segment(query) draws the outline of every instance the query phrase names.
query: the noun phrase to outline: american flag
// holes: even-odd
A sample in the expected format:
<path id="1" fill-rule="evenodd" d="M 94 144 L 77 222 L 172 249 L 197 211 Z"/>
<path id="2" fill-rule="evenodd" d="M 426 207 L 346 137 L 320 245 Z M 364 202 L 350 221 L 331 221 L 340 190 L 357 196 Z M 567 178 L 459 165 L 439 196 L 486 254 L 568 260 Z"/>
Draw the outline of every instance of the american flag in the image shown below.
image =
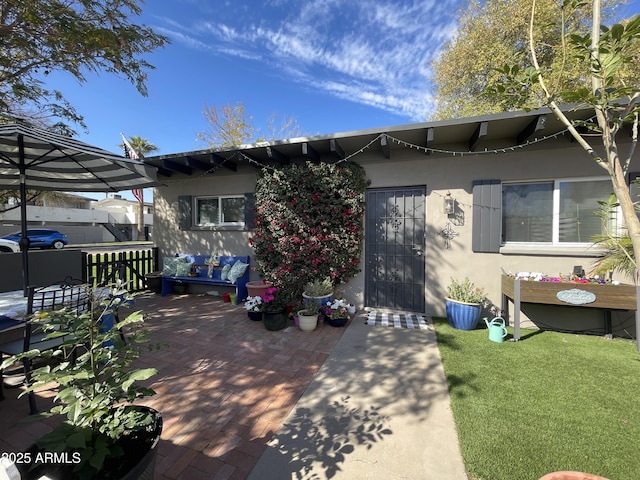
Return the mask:
<path id="1" fill-rule="evenodd" d="M 124 156 L 129 159 L 138 160 L 140 157 L 130 144 L 124 135 L 121 133 L 123 141 L 124 149 Z M 143 193 L 142 189 L 133 189 L 132 192 L 134 196 L 138 202 L 143 203 Z"/>
<path id="2" fill-rule="evenodd" d="M 121 132 L 122 140 L 123 138 L 124 151 L 124 155 L 126 158 L 133 159 L 139 159 L 139 156 L 130 144 L 124 135 Z"/>

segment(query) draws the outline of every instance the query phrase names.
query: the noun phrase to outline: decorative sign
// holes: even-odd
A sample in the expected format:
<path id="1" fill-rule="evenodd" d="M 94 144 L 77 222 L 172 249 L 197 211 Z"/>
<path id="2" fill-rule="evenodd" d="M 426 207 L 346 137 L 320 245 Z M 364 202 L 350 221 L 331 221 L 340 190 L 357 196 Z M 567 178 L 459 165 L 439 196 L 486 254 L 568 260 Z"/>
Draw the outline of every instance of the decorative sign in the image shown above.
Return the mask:
<path id="1" fill-rule="evenodd" d="M 571 304 L 576 305 L 580 305 L 584 304 L 593 303 L 596 299 L 596 295 L 590 292 L 578 289 L 567 290 L 559 291 L 556 296 L 560 301 Z"/>
<path id="2" fill-rule="evenodd" d="M 451 248 L 451 240 L 456 237 L 459 236 L 459 233 L 452 229 L 452 225 L 449 221 L 445 228 L 439 232 L 439 236 L 440 234 L 445 240 L 445 249 L 448 249 L 447 250 Z"/>

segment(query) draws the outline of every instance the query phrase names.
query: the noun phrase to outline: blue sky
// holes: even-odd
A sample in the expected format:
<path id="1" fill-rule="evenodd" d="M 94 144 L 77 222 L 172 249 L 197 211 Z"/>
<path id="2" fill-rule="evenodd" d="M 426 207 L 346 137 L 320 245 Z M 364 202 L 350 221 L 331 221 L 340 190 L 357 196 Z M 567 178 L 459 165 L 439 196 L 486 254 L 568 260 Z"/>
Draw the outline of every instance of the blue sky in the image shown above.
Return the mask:
<path id="1" fill-rule="evenodd" d="M 206 148 L 205 144 L 196 140 L 197 133 L 208 128 L 203 112 L 205 105 L 218 107 L 242 101 L 255 126 L 266 132 L 268 116 L 295 117 L 303 134 L 316 135 L 424 121 L 432 109 L 432 91 L 429 79 L 430 64 L 447 40 L 455 37 L 457 11 L 468 3 L 464 0 L 267 0 L 253 1 L 231 0 L 148 0 L 143 6 L 143 15 L 136 20 L 171 38 L 173 43 L 146 57 L 157 68 L 150 72 L 148 82 L 149 97 L 142 97 L 128 81 L 105 73 L 88 75 L 86 84 L 81 85 L 66 74 L 58 73 L 48 76 L 48 85 L 59 89 L 85 118 L 89 131 L 79 133 L 79 139 L 117 153 L 121 131 L 127 136 L 142 136 L 159 147 L 158 154 L 169 154 Z M 626 12 L 639 12 L 640 0 L 636 0 Z"/>

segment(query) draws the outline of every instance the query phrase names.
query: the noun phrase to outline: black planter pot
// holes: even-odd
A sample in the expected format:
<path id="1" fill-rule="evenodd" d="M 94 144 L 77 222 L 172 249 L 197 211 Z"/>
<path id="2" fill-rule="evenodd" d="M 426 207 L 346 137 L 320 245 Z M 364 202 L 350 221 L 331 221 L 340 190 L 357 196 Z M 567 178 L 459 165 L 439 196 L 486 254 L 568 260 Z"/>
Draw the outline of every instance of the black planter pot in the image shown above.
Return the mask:
<path id="1" fill-rule="evenodd" d="M 155 410 L 149 407 L 137 406 L 135 408 L 149 411 L 154 417 L 154 422 L 151 429 L 141 428 L 136 430 L 116 441 L 116 445 L 120 446 L 125 454 L 114 458 L 105 458 L 103 468 L 95 474 L 95 478 L 106 480 L 153 480 L 159 440 L 162 432 L 163 424 L 161 415 Z M 65 454 L 59 454 L 62 461 L 53 463 L 29 464 L 17 464 L 22 480 L 37 480 L 45 475 L 53 479 L 75 480 L 79 477 L 73 470 L 75 464 L 74 455 L 77 451 Z M 51 453 L 38 448 L 36 445 L 32 445 L 25 453 L 33 461 L 46 453 Z"/>
<path id="2" fill-rule="evenodd" d="M 249 318 L 254 321 L 258 321 L 262 320 L 262 312 L 248 311 L 247 313 Z"/>
<path id="3" fill-rule="evenodd" d="M 263 323 L 266 329 L 272 331 L 283 330 L 286 326 L 287 318 L 287 314 L 284 309 L 277 311 L 264 311 L 262 318 Z"/>
<path id="4" fill-rule="evenodd" d="M 162 272 L 153 272 L 155 273 L 150 273 L 145 276 L 146 283 L 148 289 L 157 294 L 160 294 L 162 290 Z"/>

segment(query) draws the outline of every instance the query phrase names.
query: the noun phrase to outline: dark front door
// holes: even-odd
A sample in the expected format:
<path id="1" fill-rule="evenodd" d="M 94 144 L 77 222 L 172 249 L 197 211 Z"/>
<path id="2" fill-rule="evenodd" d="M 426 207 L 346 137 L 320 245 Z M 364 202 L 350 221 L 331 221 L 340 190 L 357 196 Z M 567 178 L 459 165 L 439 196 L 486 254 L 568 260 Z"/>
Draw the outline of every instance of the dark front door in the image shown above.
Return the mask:
<path id="1" fill-rule="evenodd" d="M 365 249 L 365 302 L 367 306 L 419 312 L 425 312 L 425 264 L 424 259 L 425 237 L 425 187 L 414 187 L 374 189 L 367 190 L 366 198 Z"/>

